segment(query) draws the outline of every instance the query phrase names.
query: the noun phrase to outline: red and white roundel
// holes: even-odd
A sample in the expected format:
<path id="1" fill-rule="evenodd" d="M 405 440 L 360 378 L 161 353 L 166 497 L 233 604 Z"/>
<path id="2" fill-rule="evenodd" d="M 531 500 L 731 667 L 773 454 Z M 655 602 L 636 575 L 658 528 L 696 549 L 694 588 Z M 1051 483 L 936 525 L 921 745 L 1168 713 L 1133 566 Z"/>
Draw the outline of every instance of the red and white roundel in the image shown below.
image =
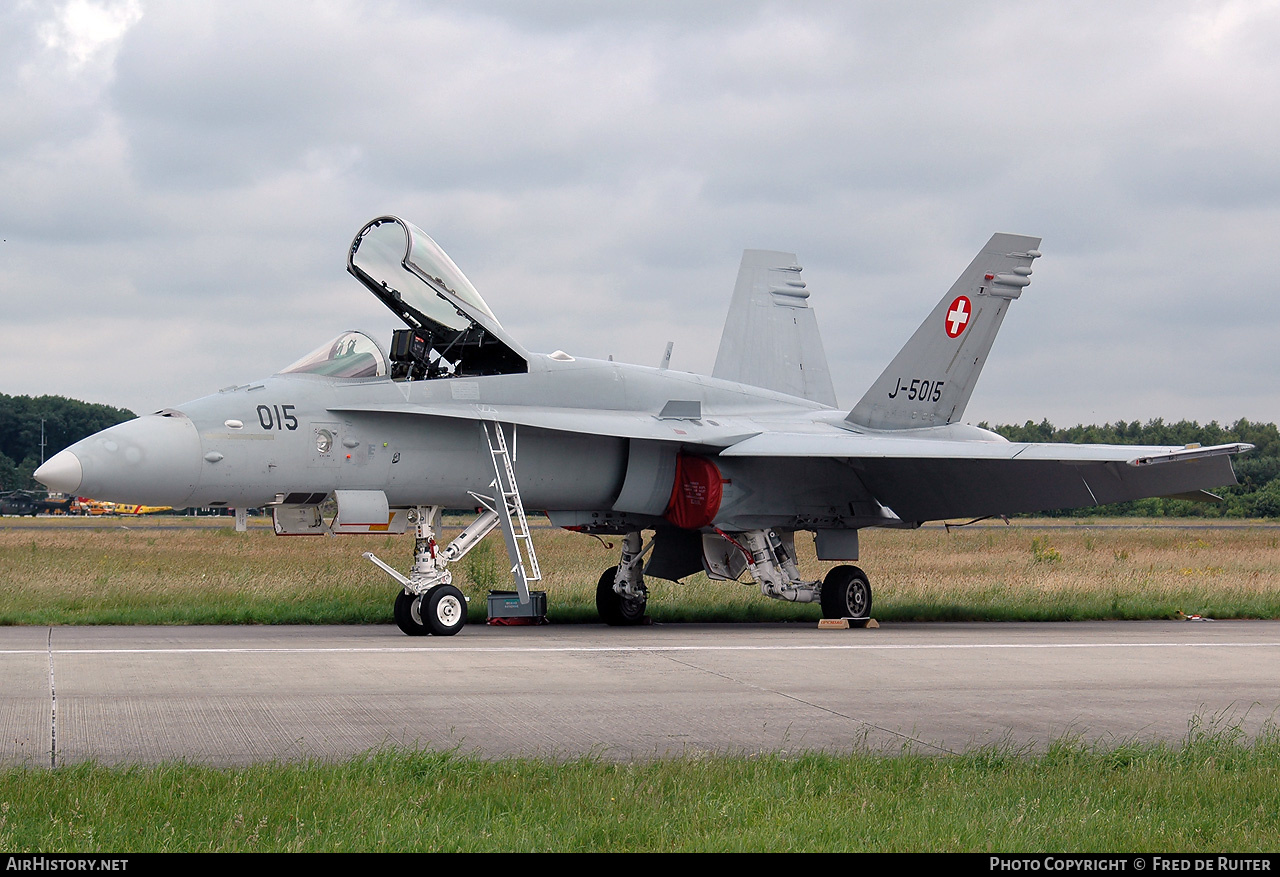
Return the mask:
<path id="1" fill-rule="evenodd" d="M 972 316 L 972 307 L 969 299 L 963 295 L 956 298 L 947 309 L 944 322 L 946 334 L 951 338 L 958 338 L 964 331 Z"/>

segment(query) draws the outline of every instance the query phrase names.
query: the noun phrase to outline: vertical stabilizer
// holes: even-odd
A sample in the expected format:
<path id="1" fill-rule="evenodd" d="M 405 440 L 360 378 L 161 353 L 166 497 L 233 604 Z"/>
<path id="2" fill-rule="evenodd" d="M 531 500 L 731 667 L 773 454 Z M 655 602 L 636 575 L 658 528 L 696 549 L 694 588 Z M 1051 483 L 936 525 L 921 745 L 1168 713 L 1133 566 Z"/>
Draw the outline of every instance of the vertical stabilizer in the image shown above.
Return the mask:
<path id="1" fill-rule="evenodd" d="M 1039 254 L 1040 238 L 1008 234 L 994 235 L 847 417 L 850 423 L 876 429 L 903 429 L 942 425 L 960 420 L 1009 305 L 1030 282 L 1031 264 Z"/>
<path id="2" fill-rule="evenodd" d="M 714 377 L 798 396 L 832 407 L 836 404 L 833 386 L 814 312 L 808 303 L 809 294 L 794 254 L 759 250 L 745 250 L 713 371 Z"/>

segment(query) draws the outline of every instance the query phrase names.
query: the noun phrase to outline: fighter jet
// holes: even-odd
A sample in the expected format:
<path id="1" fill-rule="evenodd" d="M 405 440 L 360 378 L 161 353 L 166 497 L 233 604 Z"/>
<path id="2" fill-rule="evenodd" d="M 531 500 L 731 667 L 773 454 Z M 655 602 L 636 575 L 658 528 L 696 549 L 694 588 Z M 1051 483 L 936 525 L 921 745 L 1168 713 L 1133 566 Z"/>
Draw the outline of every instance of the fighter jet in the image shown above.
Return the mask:
<path id="1" fill-rule="evenodd" d="M 541 510 L 559 528 L 621 537 L 620 561 L 599 576 L 598 614 L 609 625 L 637 625 L 646 617 L 646 576 L 678 581 L 699 571 L 719 580 L 750 578 L 767 598 L 820 604 L 823 616 L 865 624 L 872 612 L 872 589 L 864 571 L 846 562 L 813 581 L 797 565 L 796 532 L 813 533 L 819 560 L 857 561 L 861 528 L 918 528 L 923 522 L 1088 506 L 1152 496 L 1209 497 L 1205 489 L 1236 482 L 1229 457 L 1252 446 L 1174 447 L 1017 443 L 962 421 L 966 407 L 1006 312 L 1030 284 L 1040 238 L 995 233 L 859 402 L 849 410 L 839 409 L 803 270 L 792 253 L 750 250 L 744 253 L 712 375 L 529 351 L 506 331 L 472 283 L 428 234 L 397 216 L 381 216 L 361 227 L 348 250 L 347 270 L 404 323 L 385 348 L 364 332 L 348 331 L 272 376 L 108 428 L 55 455 L 34 476 L 52 489 L 136 504 L 271 509 L 278 535 L 416 532 L 414 558 L 407 574 L 366 552 L 398 585 L 393 617 L 405 634 L 455 635 L 466 623 L 467 603 L 448 569 L 494 528 L 501 528 L 521 602 L 541 576 L 525 509 Z M 479 509 L 477 518 L 446 546 L 439 542 L 442 509 Z"/>

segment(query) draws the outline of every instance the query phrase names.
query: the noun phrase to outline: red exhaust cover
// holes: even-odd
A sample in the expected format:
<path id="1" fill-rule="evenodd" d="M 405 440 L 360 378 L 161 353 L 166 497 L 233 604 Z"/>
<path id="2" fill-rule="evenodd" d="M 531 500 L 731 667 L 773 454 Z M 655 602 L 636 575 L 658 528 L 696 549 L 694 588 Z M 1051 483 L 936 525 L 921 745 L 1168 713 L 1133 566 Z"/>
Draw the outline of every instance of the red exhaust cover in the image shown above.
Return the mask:
<path id="1" fill-rule="evenodd" d="M 710 525 L 718 511 L 722 500 L 722 477 L 716 465 L 707 458 L 680 454 L 677 458 L 676 475 L 671 497 L 664 516 L 669 522 L 681 528 L 696 529 Z"/>

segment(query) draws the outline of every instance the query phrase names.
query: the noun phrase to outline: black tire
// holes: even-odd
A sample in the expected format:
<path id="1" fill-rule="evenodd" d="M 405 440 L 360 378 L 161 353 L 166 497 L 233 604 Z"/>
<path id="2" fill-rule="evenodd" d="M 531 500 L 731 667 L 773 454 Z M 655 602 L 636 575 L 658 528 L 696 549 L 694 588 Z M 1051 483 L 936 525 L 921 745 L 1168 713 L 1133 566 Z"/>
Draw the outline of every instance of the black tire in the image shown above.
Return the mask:
<path id="1" fill-rule="evenodd" d="M 465 626 L 467 619 L 467 606 L 465 597 L 458 587 L 450 585 L 438 585 L 422 597 L 420 616 L 432 635 L 449 636 L 456 634 Z"/>
<path id="2" fill-rule="evenodd" d="M 404 634 L 411 636 L 423 636 L 429 633 L 427 628 L 422 619 L 420 604 L 421 599 L 418 595 L 410 594 L 402 591 L 396 598 L 394 606 L 394 615 L 395 621 Z"/>
<path id="3" fill-rule="evenodd" d="M 861 569 L 855 566 L 843 565 L 831 569 L 824 579 L 821 594 L 821 607 L 824 618 L 849 618 L 851 626 L 865 626 L 871 616 L 872 600 L 872 590 L 867 577 Z"/>
<path id="4" fill-rule="evenodd" d="M 618 567 L 608 568 L 601 576 L 597 585 L 596 602 L 598 613 L 603 622 L 611 626 L 633 626 L 643 623 L 648 599 L 634 600 L 625 600 L 613 590 Z"/>

